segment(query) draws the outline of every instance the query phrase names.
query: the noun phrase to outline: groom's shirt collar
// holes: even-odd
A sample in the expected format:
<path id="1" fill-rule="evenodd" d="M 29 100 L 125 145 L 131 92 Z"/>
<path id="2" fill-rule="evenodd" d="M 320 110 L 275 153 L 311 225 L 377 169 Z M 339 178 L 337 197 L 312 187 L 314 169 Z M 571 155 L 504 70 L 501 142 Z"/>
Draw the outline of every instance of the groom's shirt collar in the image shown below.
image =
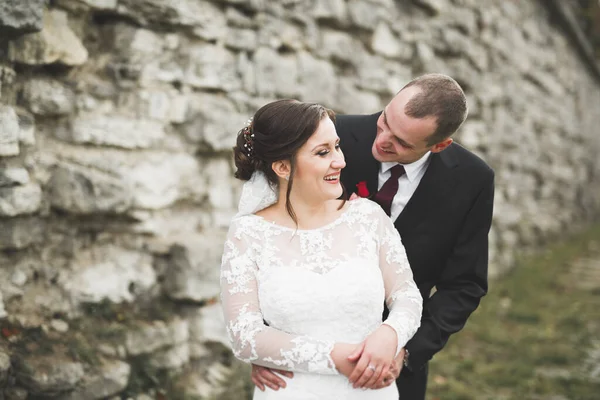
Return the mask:
<path id="1" fill-rule="evenodd" d="M 412 163 L 407 164 L 403 164 L 395 162 L 381 162 L 381 172 L 385 173 L 393 167 L 397 165 L 402 165 L 405 170 L 405 174 L 407 178 L 412 183 L 428 165 L 428 161 L 431 155 L 431 152 L 428 152 L 418 160 Z"/>

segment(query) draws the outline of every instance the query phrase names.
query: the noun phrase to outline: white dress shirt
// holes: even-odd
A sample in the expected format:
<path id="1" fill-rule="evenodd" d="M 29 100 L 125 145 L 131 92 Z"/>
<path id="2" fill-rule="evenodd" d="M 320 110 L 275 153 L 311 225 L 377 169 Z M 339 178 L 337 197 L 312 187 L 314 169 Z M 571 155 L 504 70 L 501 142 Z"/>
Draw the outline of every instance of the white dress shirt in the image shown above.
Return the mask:
<path id="1" fill-rule="evenodd" d="M 391 168 L 398 164 L 403 166 L 405 170 L 405 174 L 398 178 L 399 187 L 397 192 L 393 199 L 391 207 L 391 217 L 392 221 L 396 220 L 414 193 L 426 171 L 429 163 L 431 152 L 427 152 L 425 155 L 415 162 L 408 164 L 401 164 L 394 162 L 382 162 L 378 176 L 378 191 L 391 176 Z"/>

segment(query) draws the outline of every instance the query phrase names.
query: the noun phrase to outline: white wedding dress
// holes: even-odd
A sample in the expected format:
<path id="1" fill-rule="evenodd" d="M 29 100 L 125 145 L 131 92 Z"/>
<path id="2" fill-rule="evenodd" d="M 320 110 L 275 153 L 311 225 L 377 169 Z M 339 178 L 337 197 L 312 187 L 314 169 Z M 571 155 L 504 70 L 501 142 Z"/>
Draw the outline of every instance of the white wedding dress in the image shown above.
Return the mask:
<path id="1" fill-rule="evenodd" d="M 385 322 L 398 333 L 398 351 L 413 336 L 420 324 L 422 299 L 414 281 L 400 237 L 389 218 L 377 204 L 365 199 L 347 202 L 341 215 L 333 222 L 319 229 L 297 230 L 273 224 L 254 214 L 237 217 L 232 221 L 222 261 L 221 278 L 221 294 L 228 334 L 236 357 L 246 362 L 295 372 L 292 379 L 285 378 L 288 387 L 276 391 L 266 388 L 265 392 L 255 389 L 253 400 L 398 400 L 398 393 L 395 383 L 381 390 L 353 389 L 346 378 L 336 370 L 330 355 L 334 342 L 359 343 L 381 325 L 384 300 L 391 312 Z"/>

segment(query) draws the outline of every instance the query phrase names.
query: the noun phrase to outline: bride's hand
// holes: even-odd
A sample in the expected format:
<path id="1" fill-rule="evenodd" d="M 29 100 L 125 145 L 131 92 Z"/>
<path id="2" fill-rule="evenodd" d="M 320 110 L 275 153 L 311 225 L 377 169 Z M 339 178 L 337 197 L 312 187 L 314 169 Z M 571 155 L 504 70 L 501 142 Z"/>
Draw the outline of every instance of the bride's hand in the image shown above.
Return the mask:
<path id="1" fill-rule="evenodd" d="M 330 355 L 334 363 L 337 370 L 344 376 L 349 377 L 356 365 L 355 361 L 353 362 L 348 359 L 351 353 L 355 352 L 357 345 L 355 344 L 340 343 L 336 343 Z"/>
<path id="2" fill-rule="evenodd" d="M 381 376 L 386 376 L 394 359 L 397 346 L 397 334 L 389 325 L 382 324 L 379 328 L 365 339 L 363 348 L 358 348 L 347 358 L 352 362 L 357 362 L 356 366 L 350 375 L 349 380 L 354 388 L 375 388 L 378 381 Z"/>

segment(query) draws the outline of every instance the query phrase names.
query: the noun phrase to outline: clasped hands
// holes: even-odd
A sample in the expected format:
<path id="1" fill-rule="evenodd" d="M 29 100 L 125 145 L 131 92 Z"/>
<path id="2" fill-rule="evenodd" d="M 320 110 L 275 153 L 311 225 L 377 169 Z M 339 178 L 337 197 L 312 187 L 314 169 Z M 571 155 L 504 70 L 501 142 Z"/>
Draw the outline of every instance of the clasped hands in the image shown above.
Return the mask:
<path id="1" fill-rule="evenodd" d="M 403 366 L 404 348 L 399 352 L 398 356 L 394 358 L 397 345 L 397 334 L 390 326 L 383 324 L 362 342 L 358 344 L 337 343 L 331 353 L 331 357 L 338 371 L 349 379 L 354 388 L 375 389 L 380 389 L 393 383 L 399 375 Z M 252 364 L 252 382 L 263 392 L 266 386 L 274 390 L 286 387 L 286 381 L 277 375 L 293 378 L 293 372 L 259 366 Z"/>

